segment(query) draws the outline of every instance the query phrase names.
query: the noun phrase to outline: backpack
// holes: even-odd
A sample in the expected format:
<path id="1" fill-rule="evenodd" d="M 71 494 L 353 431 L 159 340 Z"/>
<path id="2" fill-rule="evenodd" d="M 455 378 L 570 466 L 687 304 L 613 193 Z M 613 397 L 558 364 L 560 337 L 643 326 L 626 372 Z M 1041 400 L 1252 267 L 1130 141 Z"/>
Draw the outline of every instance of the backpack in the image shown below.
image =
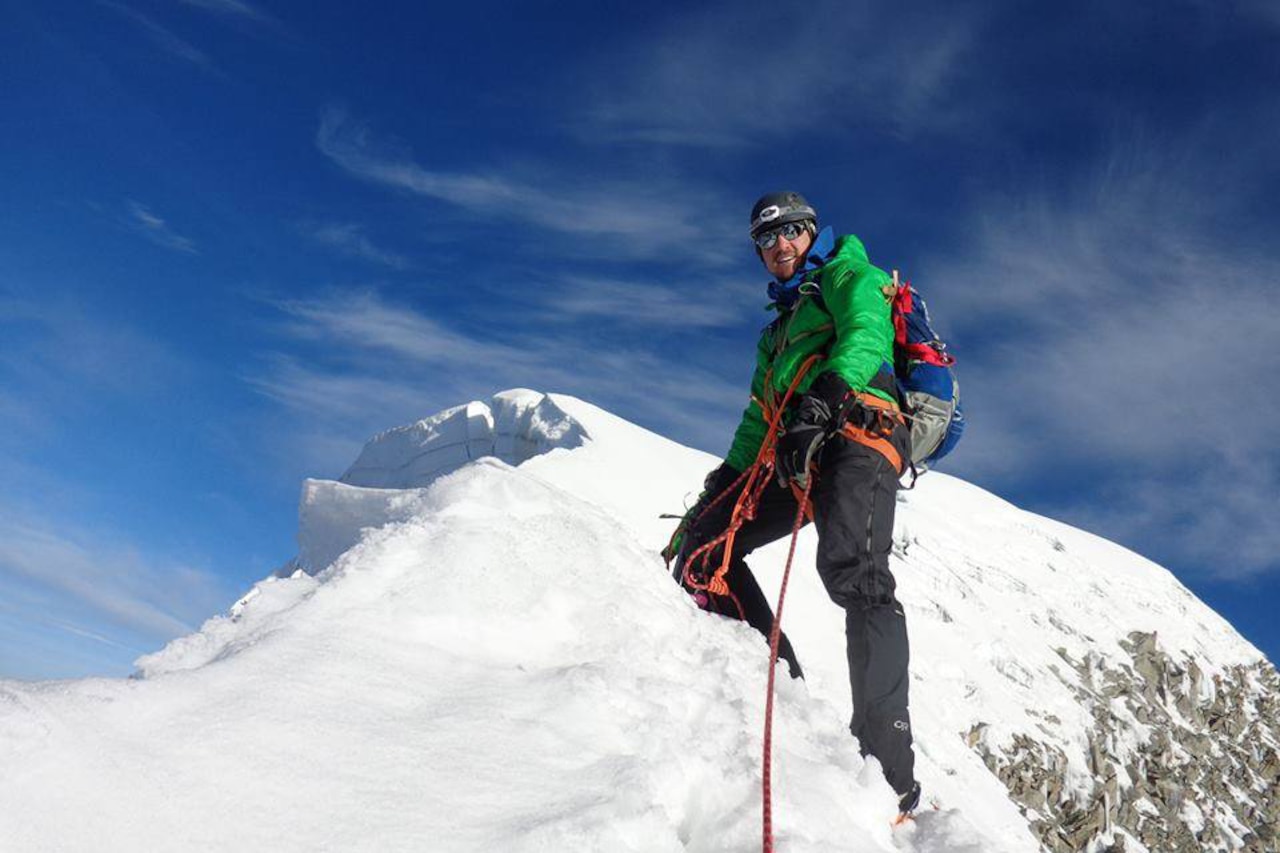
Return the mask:
<path id="1" fill-rule="evenodd" d="M 911 460 L 914 468 L 921 473 L 951 452 L 962 436 L 965 428 L 965 419 L 960 401 L 959 384 L 952 368 L 956 361 L 932 329 L 924 299 L 908 281 L 900 280 L 898 270 L 893 270 L 892 317 L 895 330 L 894 365 L 899 397 L 905 414 L 910 418 L 912 446 Z"/>

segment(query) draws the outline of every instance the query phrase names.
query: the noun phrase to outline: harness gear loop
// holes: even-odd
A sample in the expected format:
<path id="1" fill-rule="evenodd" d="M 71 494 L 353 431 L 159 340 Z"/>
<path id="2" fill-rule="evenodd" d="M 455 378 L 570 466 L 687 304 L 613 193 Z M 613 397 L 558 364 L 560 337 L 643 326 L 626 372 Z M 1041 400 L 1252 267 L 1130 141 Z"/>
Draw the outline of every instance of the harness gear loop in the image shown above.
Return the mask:
<path id="1" fill-rule="evenodd" d="M 905 418 L 897 405 L 867 392 L 861 392 L 855 396 L 858 405 L 854 410 L 859 412 L 861 423 L 856 423 L 851 418 L 840 431 L 843 436 L 878 452 L 887 459 L 900 477 L 904 471 L 902 455 L 890 439 L 895 426 L 905 424 Z"/>

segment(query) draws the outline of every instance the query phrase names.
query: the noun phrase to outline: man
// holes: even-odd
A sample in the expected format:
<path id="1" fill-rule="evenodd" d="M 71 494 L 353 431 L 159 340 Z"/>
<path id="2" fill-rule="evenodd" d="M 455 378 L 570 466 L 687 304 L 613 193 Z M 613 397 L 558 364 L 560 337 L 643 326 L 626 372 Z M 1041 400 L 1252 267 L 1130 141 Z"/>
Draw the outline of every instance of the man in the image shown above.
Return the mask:
<path id="1" fill-rule="evenodd" d="M 899 798 L 900 813 L 908 816 L 919 802 L 908 710 L 908 642 L 904 614 L 889 565 L 898 478 L 909 453 L 910 435 L 899 412 L 893 372 L 893 329 L 889 297 L 890 276 L 869 263 L 862 243 L 852 235 L 834 239 L 830 227 L 819 232 L 816 212 L 798 192 L 763 195 L 752 208 L 750 234 L 760 259 L 773 278 L 768 289 L 776 316 L 761 334 L 749 403 L 724 463 L 707 477 L 703 494 L 685 518 L 677 543 L 676 578 L 696 585 L 700 604 L 711 611 L 745 620 L 768 637 L 773 621 L 771 607 L 743 558 L 758 547 L 791 534 L 803 488 L 811 487 L 812 518 L 818 533 L 817 570 L 831 599 L 846 611 L 846 642 L 853 707 L 850 727 L 864 755 L 875 755 Z M 748 470 L 755 463 L 769 427 L 766 419 L 794 383 L 796 390 L 782 418 L 776 449 L 775 478 L 763 490 L 755 516 L 737 530 L 724 579 L 729 594 L 711 594 L 703 583 L 723 561 L 723 551 L 696 552 L 725 532 Z M 796 678 L 802 671 L 790 642 L 783 635 L 779 652 Z M 804 371 L 804 365 L 814 354 L 822 357 Z"/>

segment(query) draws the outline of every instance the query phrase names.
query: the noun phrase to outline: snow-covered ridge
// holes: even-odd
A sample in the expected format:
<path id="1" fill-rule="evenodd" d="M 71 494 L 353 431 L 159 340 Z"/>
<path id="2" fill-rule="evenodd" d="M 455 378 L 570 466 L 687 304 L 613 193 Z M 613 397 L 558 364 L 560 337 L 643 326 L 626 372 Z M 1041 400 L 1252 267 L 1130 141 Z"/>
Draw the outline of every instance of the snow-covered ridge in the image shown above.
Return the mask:
<path id="1" fill-rule="evenodd" d="M 0 849 L 222 850 L 230 825 L 246 850 L 759 850 L 760 733 L 766 648 L 758 633 L 698 611 L 667 577 L 657 552 L 672 529 L 658 514 L 680 510 L 717 459 L 680 446 L 572 397 L 512 390 L 382 434 L 372 440 L 342 481 L 307 480 L 300 505 L 299 572 L 262 581 L 229 612 L 138 662 L 140 679 L 0 686 Z M 780 851 L 943 851 L 977 853 L 1266 849 L 1280 804 L 1276 673 L 1258 652 L 1163 568 L 1103 539 L 1023 511 L 963 481 L 933 471 L 901 497 L 892 561 L 912 635 L 912 703 L 920 780 L 943 808 L 893 835 L 887 827 L 894 800 L 874 763 L 862 762 L 850 737 L 842 618 L 813 574 L 813 532 L 802 534 L 787 609 L 787 627 L 808 679 L 782 685 L 775 731 L 775 809 Z M 787 544 L 778 542 L 750 558 L 767 592 L 775 591 Z"/>

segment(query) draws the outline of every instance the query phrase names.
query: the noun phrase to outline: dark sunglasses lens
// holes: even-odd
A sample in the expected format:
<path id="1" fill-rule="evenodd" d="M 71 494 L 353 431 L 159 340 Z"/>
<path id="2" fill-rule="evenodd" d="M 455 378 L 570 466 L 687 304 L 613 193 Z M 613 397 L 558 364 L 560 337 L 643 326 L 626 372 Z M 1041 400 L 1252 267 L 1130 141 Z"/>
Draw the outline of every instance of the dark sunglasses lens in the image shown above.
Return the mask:
<path id="1" fill-rule="evenodd" d="M 789 223 L 763 233 L 756 238 L 756 244 L 762 250 L 770 249 L 776 244 L 779 236 L 793 242 L 806 229 L 802 223 Z"/>

